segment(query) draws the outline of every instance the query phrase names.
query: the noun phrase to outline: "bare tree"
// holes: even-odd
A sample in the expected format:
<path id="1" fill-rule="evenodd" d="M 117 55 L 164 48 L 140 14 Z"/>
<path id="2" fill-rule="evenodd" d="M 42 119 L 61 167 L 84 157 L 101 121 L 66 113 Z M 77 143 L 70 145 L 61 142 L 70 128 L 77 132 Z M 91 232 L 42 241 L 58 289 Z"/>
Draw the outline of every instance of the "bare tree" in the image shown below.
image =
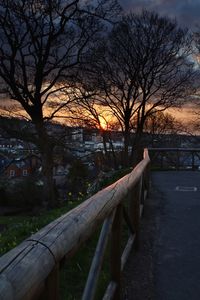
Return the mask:
<path id="1" fill-rule="evenodd" d="M 11 102 L 20 106 L 21 111 L 25 113 L 35 126 L 36 138 L 36 142 L 41 153 L 44 179 L 44 186 L 46 199 L 51 207 L 55 205 L 54 188 L 52 173 L 53 165 L 53 149 L 55 144 L 46 127 L 47 121 L 55 117 L 64 107 L 69 106 L 72 100 L 71 93 L 71 82 L 75 81 L 79 66 L 85 63 L 85 59 L 89 57 L 90 46 L 100 37 L 98 35 L 102 28 L 101 19 L 108 20 L 119 7 L 114 0 L 94 2 L 92 6 L 92 1 L 68 0 L 64 1 L 60 0 L 19 0 L 15 1 L 7 0 L 0 0 L 0 78 L 3 83 L 3 92 L 7 94 L 11 100 Z"/>
<path id="2" fill-rule="evenodd" d="M 96 91 L 91 91 L 88 87 L 84 85 L 82 87 L 79 83 L 74 90 L 73 99 L 74 99 L 73 106 L 70 107 L 70 113 L 67 117 L 71 122 L 70 124 L 73 126 L 81 126 L 90 129 L 96 129 L 101 137 L 102 137 L 104 154 L 103 156 L 105 165 L 111 165 L 117 168 L 117 163 L 112 138 L 112 131 L 116 126 L 113 121 L 111 112 L 105 106 L 101 106 L 97 104 L 97 95 Z M 62 114 L 60 117 L 63 118 Z"/>
<path id="3" fill-rule="evenodd" d="M 98 73 L 98 86 L 101 92 L 101 95 L 98 100 L 100 104 L 108 107 L 118 121 L 124 136 L 124 151 L 125 163 L 128 164 L 128 146 L 130 143 L 130 135 L 131 131 L 136 131 L 136 138 L 133 147 L 135 154 L 135 149 L 140 147 L 143 130 L 146 119 L 157 111 L 162 111 L 172 106 L 177 106 L 181 104 L 181 100 L 189 93 L 192 85 L 193 71 L 192 64 L 188 59 L 190 52 L 188 45 L 188 40 L 187 31 L 178 27 L 176 22 L 152 12 L 144 11 L 138 15 L 131 13 L 125 16 L 122 20 L 114 26 L 106 45 L 101 47 L 101 58 L 103 55 L 103 60 L 99 60 L 95 67 Z M 134 121 L 132 120 L 136 120 L 136 126 Z"/>
<path id="4" fill-rule="evenodd" d="M 172 135 L 180 134 L 183 130 L 183 124 L 181 124 L 181 122 L 176 120 L 176 118 L 172 115 L 166 112 L 160 111 L 156 111 L 156 112 L 147 118 L 146 121 L 144 125 L 144 131 L 150 135 L 151 139 L 151 146 L 153 147 L 158 145 L 163 142 L 162 141 L 163 135 L 167 134 Z"/>
<path id="5" fill-rule="evenodd" d="M 193 113 L 193 119 L 188 122 L 188 128 L 187 126 L 188 132 L 188 134 L 195 134 L 199 135 L 200 123 L 200 26 L 197 26 L 197 27 L 194 33 L 193 34 L 193 39 L 194 43 L 193 45 L 194 49 L 193 58 L 194 59 L 197 71 L 196 72 L 197 74 L 195 83 L 196 85 L 196 90 L 195 92 L 189 99 L 190 104 L 192 104 L 191 109 L 192 107 Z"/>

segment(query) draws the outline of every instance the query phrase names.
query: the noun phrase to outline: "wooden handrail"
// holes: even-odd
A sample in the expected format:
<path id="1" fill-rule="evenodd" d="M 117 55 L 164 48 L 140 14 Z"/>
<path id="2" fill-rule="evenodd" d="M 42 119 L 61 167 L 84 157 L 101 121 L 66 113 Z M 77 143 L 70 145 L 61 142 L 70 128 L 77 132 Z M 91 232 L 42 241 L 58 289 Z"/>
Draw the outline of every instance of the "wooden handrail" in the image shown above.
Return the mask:
<path id="1" fill-rule="evenodd" d="M 64 258 L 68 258 L 78 249 L 81 244 L 89 238 L 98 226 L 102 222 L 129 196 L 147 172 L 150 161 L 147 150 L 144 151 L 144 159 L 135 167 L 133 171 L 109 186 L 97 193 L 69 212 L 52 222 L 0 258 L 0 300 L 37 299 L 39 293 L 50 285 L 49 282 L 54 281 L 54 288 L 51 287 L 51 292 L 45 290 L 45 299 L 57 299 L 58 288 L 55 284 L 58 280 L 59 263 Z"/>
<path id="2" fill-rule="evenodd" d="M 189 169 L 196 170 L 199 168 L 200 152 L 200 148 L 148 148 L 151 157 L 152 165 L 155 167 L 162 169 L 171 169 L 178 170 Z"/>
<path id="3" fill-rule="evenodd" d="M 170 151 L 168 152 L 172 151 L 173 153 L 173 151 L 188 152 L 194 151 L 196 152 L 200 152 L 200 148 L 185 148 L 181 147 L 183 148 L 178 147 L 174 148 L 163 148 L 149 147 L 148 150 L 151 151 L 162 151 L 160 152 L 164 151 L 162 152 Z"/>

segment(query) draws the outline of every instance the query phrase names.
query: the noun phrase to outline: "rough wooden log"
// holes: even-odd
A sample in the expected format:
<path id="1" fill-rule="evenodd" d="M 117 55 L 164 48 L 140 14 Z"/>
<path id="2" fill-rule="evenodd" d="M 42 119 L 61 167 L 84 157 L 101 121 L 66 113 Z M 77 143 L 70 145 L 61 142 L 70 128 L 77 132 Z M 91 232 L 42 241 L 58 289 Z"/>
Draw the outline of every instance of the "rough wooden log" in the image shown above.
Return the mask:
<path id="1" fill-rule="evenodd" d="M 71 211 L 57 219 L 45 227 L 25 241 L 20 245 L 5 255 L 0 258 L 0 300 L 15 300 L 32 299 L 46 279 L 57 263 L 69 254 L 73 252 L 80 244 L 88 239 L 100 223 L 125 199 L 128 194 L 139 181 L 143 173 L 150 161 L 146 151 L 144 154 L 144 160 L 139 163 L 133 171 L 116 182 L 93 196 Z"/>
<path id="2" fill-rule="evenodd" d="M 1 271 L 0 276 L 0 299 L 10 299 L 8 300 L 17 299 L 24 299 L 28 300 L 33 298 L 36 293 L 38 288 L 45 279 L 52 269 L 55 264 L 55 260 L 49 250 L 44 246 L 40 244 L 36 243 L 31 243 L 29 242 L 26 248 L 11 259 L 11 258 L 7 261 L 6 268 L 4 263 L 4 267 Z M 0 259 L 4 261 L 4 256 Z M 4 287 L 6 283 L 6 288 Z"/>

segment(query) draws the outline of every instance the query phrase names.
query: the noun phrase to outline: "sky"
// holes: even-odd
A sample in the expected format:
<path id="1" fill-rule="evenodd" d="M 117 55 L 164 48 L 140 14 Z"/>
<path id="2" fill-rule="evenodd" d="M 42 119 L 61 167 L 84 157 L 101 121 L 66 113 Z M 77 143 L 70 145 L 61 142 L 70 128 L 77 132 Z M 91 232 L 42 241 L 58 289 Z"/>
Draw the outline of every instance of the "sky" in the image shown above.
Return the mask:
<path id="1" fill-rule="evenodd" d="M 172 18 L 176 18 L 177 21 L 181 26 L 190 28 L 191 30 L 195 30 L 197 23 L 200 27 L 200 0 L 118 0 L 123 8 L 127 11 L 131 10 L 136 13 L 144 9 L 151 10 L 159 13 L 162 15 L 168 16 Z M 187 106 L 179 110 L 174 113 L 174 111 L 170 111 L 170 113 L 175 114 L 177 118 L 181 120 L 186 119 L 190 121 L 194 119 L 193 111 L 193 107 Z"/>
<path id="2" fill-rule="evenodd" d="M 125 11 L 132 11 L 136 13 L 140 12 L 143 9 L 154 11 L 162 15 L 163 16 L 167 16 L 174 19 L 175 18 L 177 22 L 181 27 L 188 28 L 192 31 L 196 30 L 198 25 L 200 26 L 200 0 L 118 0 L 121 5 Z M 194 107 L 191 103 L 187 103 L 180 109 L 169 109 L 168 112 L 176 116 L 177 120 L 190 123 L 194 120 Z"/>
<path id="3" fill-rule="evenodd" d="M 119 0 L 120 3 L 122 7 L 126 10 L 133 10 L 133 12 L 137 12 L 141 10 L 142 9 L 152 10 L 157 12 L 163 15 L 168 16 L 172 18 L 176 18 L 177 22 L 183 27 L 187 27 L 193 30 L 195 29 L 197 24 L 199 24 L 200 26 L 200 0 Z"/>

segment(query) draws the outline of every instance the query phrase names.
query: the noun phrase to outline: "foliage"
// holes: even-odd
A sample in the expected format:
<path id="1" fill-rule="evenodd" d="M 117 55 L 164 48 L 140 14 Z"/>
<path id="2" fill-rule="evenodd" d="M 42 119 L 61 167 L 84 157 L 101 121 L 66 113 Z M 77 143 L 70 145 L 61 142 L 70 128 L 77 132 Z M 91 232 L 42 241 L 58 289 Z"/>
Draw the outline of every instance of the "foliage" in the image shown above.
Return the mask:
<path id="1" fill-rule="evenodd" d="M 32 234 L 36 232 L 43 227 L 63 214 L 72 209 L 83 201 L 83 198 L 80 198 L 79 201 L 73 202 L 69 201 L 65 206 L 47 211 L 43 211 L 37 216 L 20 215 L 16 216 L 0 216 L 0 225 L 3 227 L 2 232 L 0 232 L 0 255 L 5 253 L 20 243 L 25 239 Z"/>
<path id="2" fill-rule="evenodd" d="M 37 185 L 37 180 L 33 177 L 26 177 L 26 178 L 15 180 L 5 180 L 0 182 L 0 205 L 8 206 L 23 207 L 33 207 L 41 204 L 43 199 L 43 186 L 41 186 Z"/>
<path id="3" fill-rule="evenodd" d="M 123 169 L 115 171 L 114 171 L 110 174 L 109 175 L 111 176 L 107 176 L 103 178 L 100 185 L 100 189 L 105 187 L 111 184 L 127 174 L 131 172 L 132 168 L 125 168 L 127 169 Z"/>
<path id="4" fill-rule="evenodd" d="M 113 183 L 122 177 L 131 172 L 132 168 L 125 168 L 127 169 L 123 169 L 115 171 L 107 172 L 109 173 L 100 172 L 98 176 L 94 182 L 88 188 L 88 192 L 89 194 L 93 194 L 109 185 Z"/>
<path id="5" fill-rule="evenodd" d="M 79 193 L 85 193 L 86 191 L 86 186 L 85 182 L 89 174 L 89 172 L 87 166 L 84 164 L 83 164 L 81 160 L 77 159 L 78 160 L 74 160 L 69 170 L 68 177 L 68 188 L 72 193 L 76 195 Z"/>

